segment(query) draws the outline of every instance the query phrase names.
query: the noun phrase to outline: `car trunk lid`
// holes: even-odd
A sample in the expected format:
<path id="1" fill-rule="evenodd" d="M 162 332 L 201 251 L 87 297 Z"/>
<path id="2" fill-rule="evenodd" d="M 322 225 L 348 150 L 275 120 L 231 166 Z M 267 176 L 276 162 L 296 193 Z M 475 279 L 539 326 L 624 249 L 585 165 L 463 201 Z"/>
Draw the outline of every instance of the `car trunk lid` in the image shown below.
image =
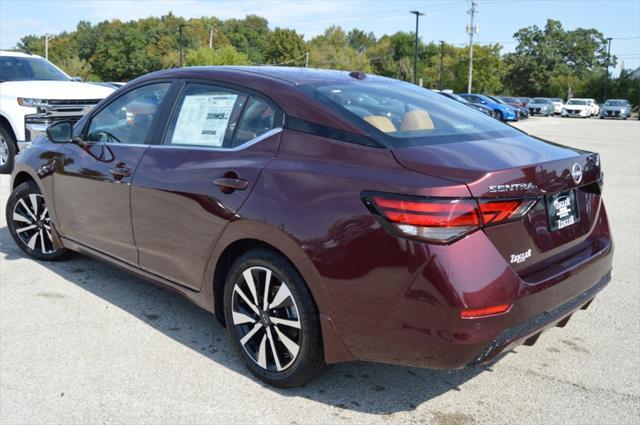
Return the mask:
<path id="1" fill-rule="evenodd" d="M 400 164 L 412 170 L 464 183 L 469 189 L 471 195 L 480 201 L 507 199 L 537 199 L 536 203 L 525 217 L 517 221 L 485 227 L 485 232 L 512 267 L 523 277 L 532 276 L 541 277 L 539 268 L 560 261 L 584 249 L 590 243 L 588 234 L 599 214 L 600 202 L 600 172 L 599 157 L 595 154 L 566 147 L 524 135 L 514 137 L 478 140 L 393 149 L 393 153 Z M 568 212 L 576 216 L 572 219 L 560 216 Z"/>

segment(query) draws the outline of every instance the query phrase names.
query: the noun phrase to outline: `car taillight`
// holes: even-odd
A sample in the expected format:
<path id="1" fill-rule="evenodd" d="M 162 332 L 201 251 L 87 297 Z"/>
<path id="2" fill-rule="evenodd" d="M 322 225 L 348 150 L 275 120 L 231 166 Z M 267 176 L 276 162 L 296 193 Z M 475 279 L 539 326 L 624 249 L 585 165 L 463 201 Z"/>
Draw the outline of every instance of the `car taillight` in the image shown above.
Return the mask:
<path id="1" fill-rule="evenodd" d="M 479 207 L 483 222 L 485 226 L 497 224 L 507 221 L 515 220 L 521 218 L 528 213 L 531 208 L 536 203 L 536 199 L 528 199 L 526 200 L 480 200 Z"/>
<path id="2" fill-rule="evenodd" d="M 489 201 L 481 200 L 479 204 L 475 199 L 467 198 L 460 198 L 456 199 L 446 198 L 411 197 L 388 194 L 372 193 L 363 193 L 363 200 L 372 212 L 378 217 L 385 228 L 393 233 L 405 237 L 420 239 L 431 243 L 444 244 L 450 243 L 484 226 L 493 225 L 523 217 L 535 203 L 535 200 L 493 200 Z"/>

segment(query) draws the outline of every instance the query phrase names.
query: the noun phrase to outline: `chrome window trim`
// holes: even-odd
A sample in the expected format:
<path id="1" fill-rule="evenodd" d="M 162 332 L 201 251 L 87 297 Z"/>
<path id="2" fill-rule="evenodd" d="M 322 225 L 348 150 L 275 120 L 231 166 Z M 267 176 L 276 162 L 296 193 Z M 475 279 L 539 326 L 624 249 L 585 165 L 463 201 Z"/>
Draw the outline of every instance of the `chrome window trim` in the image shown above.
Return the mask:
<path id="1" fill-rule="evenodd" d="M 243 150 L 283 131 L 283 127 L 276 127 L 238 146 L 231 148 L 217 147 L 207 146 L 195 144 L 191 145 L 183 144 L 172 144 L 144 145 L 154 148 L 163 148 L 182 149 L 203 150 L 227 152 L 235 152 Z"/>

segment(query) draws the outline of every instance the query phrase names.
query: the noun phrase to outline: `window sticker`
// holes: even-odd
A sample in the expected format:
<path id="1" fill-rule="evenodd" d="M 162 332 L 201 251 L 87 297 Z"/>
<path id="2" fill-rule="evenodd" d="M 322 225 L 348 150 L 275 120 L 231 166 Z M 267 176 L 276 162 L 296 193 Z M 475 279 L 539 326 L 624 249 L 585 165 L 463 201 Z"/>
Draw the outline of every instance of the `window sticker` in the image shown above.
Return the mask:
<path id="1" fill-rule="evenodd" d="M 196 145 L 216 147 L 222 146 L 230 117 L 238 96 L 234 94 L 205 94 L 201 95 L 188 95 L 184 98 L 175 127 L 171 143 L 175 144 Z"/>

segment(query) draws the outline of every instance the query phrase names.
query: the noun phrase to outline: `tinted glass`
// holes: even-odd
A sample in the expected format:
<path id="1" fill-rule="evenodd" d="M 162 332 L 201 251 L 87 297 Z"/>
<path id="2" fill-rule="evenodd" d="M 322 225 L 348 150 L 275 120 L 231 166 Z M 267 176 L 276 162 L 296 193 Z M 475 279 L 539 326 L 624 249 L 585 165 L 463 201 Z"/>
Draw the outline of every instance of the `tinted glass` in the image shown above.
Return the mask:
<path id="1" fill-rule="evenodd" d="M 268 131 L 281 125 L 281 120 L 276 119 L 278 115 L 276 109 L 266 102 L 256 97 L 252 97 L 247 106 L 244 112 L 234 139 L 233 146 L 238 146 L 267 132 Z"/>
<path id="2" fill-rule="evenodd" d="M 585 100 L 580 100 L 572 99 L 567 102 L 567 105 L 586 105 L 587 103 L 587 101 Z"/>
<path id="3" fill-rule="evenodd" d="M 471 103 L 464 98 L 456 94 L 452 93 L 442 93 L 442 94 L 455 100 L 464 103 Z"/>
<path id="4" fill-rule="evenodd" d="M 155 115 L 166 93 L 170 87 L 170 83 L 159 83 L 144 86 L 131 91 L 113 101 L 92 118 L 87 135 L 87 140 L 107 143 L 140 144 L 145 143 Z"/>
<path id="5" fill-rule="evenodd" d="M 312 94 L 324 103 L 353 119 L 364 128 L 386 138 L 392 146 L 418 145 L 431 143 L 448 142 L 472 138 L 496 137 L 496 132 L 513 135 L 520 134 L 516 130 L 464 105 L 412 84 L 393 81 L 362 82 L 324 85 L 315 87 Z"/>
<path id="6" fill-rule="evenodd" d="M 605 102 L 605 106 L 624 106 L 628 105 L 628 102 L 624 100 L 608 100 Z"/>
<path id="7" fill-rule="evenodd" d="M 239 118 L 247 99 L 247 95 L 225 88 L 204 84 L 187 84 L 178 106 L 177 112 L 172 121 L 171 129 L 167 138 L 167 143 L 175 145 L 190 145 L 208 147 L 230 147 L 233 134 Z"/>
<path id="8" fill-rule="evenodd" d="M 0 56 L 0 82 L 5 81 L 49 80 L 69 81 L 69 78 L 64 73 L 47 61 L 41 58 L 8 57 L 4 56 Z"/>
<path id="9" fill-rule="evenodd" d="M 554 102 L 562 102 L 564 101 L 560 98 L 551 98 L 551 101 Z"/>
<path id="10" fill-rule="evenodd" d="M 550 103 L 550 99 L 546 98 L 534 98 L 532 102 L 533 103 L 546 104 Z"/>

